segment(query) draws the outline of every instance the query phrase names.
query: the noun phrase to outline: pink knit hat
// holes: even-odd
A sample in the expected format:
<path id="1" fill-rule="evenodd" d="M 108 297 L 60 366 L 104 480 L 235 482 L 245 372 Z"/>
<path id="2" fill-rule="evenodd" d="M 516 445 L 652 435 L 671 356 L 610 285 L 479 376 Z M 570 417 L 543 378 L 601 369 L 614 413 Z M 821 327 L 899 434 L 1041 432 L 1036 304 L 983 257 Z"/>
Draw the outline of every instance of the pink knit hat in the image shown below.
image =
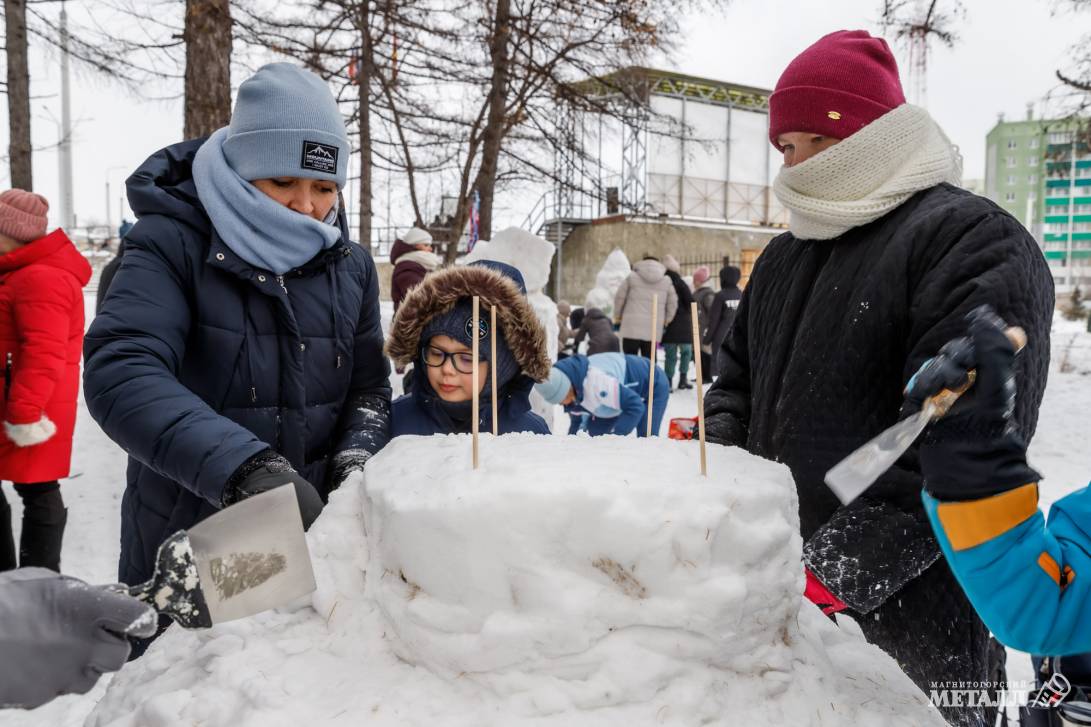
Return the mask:
<path id="1" fill-rule="evenodd" d="M 0 233 L 25 244 L 45 236 L 47 225 L 48 201 L 40 195 L 19 189 L 11 189 L 0 193 Z"/>
<path id="2" fill-rule="evenodd" d="M 694 287 L 699 287 L 705 283 L 710 277 L 710 269 L 706 266 L 702 265 L 694 271 L 693 276 Z"/>
<path id="3" fill-rule="evenodd" d="M 793 59 L 782 74 L 769 101 L 769 139 L 778 150 L 783 151 L 777 140 L 779 135 L 790 132 L 807 132 L 840 139 L 846 138 L 894 108 L 906 102 L 899 79 L 897 63 L 885 40 L 874 37 L 862 30 L 835 32 L 824 36 Z"/>

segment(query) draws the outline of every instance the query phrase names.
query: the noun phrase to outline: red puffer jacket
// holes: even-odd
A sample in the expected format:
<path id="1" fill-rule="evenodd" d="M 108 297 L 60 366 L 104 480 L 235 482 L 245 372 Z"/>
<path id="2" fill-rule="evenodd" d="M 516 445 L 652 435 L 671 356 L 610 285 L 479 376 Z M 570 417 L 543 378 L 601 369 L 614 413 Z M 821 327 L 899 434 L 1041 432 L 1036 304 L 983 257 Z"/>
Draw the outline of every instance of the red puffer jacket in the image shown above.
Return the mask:
<path id="1" fill-rule="evenodd" d="M 84 319 L 83 289 L 91 277 L 91 267 L 63 232 L 59 229 L 0 258 L 0 363 L 4 373 L 2 398 L 0 402 L 0 480 L 31 483 L 55 480 L 68 475 L 76 415 Z"/>

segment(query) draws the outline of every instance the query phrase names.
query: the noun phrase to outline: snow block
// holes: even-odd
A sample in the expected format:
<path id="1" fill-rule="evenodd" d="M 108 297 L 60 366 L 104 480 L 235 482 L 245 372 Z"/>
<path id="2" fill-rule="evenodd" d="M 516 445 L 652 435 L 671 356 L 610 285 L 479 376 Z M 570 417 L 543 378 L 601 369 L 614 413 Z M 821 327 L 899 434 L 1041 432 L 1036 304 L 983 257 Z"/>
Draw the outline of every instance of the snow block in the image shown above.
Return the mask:
<path id="1" fill-rule="evenodd" d="M 708 478 L 699 477 L 697 443 L 660 439 L 523 436 L 482 437 L 480 470 L 472 471 L 468 436 L 400 437 L 367 464 L 366 475 L 341 487 L 308 535 L 319 588 L 309 601 L 198 633 L 172 628 L 140 659 L 121 671 L 87 723 L 89 727 L 157 727 L 176 724 L 229 725 L 498 725 L 789 725 L 830 724 L 943 725 L 943 720 L 891 659 L 863 641 L 858 629 L 841 629 L 804 600 L 795 489 L 787 469 L 734 448 L 710 447 Z"/>

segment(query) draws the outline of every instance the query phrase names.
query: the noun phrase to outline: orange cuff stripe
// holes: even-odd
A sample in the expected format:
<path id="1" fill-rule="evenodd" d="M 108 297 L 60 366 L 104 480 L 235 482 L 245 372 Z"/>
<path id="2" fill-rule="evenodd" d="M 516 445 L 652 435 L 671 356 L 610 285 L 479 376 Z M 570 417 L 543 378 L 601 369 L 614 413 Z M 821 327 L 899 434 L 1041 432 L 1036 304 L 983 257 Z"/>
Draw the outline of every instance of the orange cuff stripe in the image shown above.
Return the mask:
<path id="1" fill-rule="evenodd" d="M 1020 524 L 1037 512 L 1038 496 L 1037 483 L 1032 483 L 998 495 L 973 501 L 942 503 L 937 506 L 937 515 L 953 549 L 957 551 L 969 549 L 995 538 Z"/>

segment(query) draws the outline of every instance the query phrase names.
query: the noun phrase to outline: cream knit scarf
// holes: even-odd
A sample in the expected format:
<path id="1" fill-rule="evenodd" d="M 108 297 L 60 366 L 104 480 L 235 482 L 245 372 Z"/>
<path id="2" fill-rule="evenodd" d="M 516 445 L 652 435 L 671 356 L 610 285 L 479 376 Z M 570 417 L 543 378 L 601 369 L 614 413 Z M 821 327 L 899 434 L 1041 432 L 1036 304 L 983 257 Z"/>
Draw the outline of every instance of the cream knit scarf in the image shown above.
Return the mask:
<path id="1" fill-rule="evenodd" d="M 876 220 L 902 204 L 915 193 L 944 182 L 961 184 L 962 156 L 925 109 L 907 103 L 893 109 L 844 140 L 795 166 L 782 167 L 774 183 L 774 192 L 790 212 L 789 231 L 799 239 L 833 239 L 854 228 Z"/>
<path id="2" fill-rule="evenodd" d="M 439 256 L 434 253 L 428 251 L 414 250 L 398 257 L 398 262 L 414 262 L 421 265 L 427 272 L 431 272 L 437 269 L 442 265 L 443 261 Z"/>

